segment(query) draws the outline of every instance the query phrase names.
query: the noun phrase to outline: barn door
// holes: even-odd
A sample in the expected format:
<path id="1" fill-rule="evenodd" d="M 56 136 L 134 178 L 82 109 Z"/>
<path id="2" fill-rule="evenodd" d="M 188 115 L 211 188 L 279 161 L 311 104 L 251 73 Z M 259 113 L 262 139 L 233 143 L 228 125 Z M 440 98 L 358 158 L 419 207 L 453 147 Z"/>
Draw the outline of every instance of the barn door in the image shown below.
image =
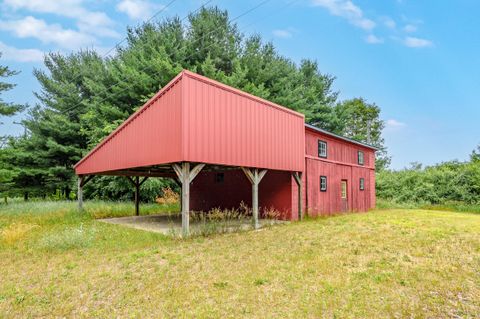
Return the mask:
<path id="1" fill-rule="evenodd" d="M 342 180 L 341 183 L 341 206 L 342 212 L 347 212 L 348 210 L 348 187 L 347 180 Z"/>

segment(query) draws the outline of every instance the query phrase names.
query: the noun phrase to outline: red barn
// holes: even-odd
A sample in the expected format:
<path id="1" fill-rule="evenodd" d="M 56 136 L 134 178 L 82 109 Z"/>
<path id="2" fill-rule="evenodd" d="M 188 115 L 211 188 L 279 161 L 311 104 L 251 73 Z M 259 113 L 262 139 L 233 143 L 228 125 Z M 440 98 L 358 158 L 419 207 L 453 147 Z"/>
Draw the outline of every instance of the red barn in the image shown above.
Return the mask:
<path id="1" fill-rule="evenodd" d="M 81 208 L 83 185 L 95 175 L 108 175 L 127 176 L 136 188 L 136 210 L 138 215 L 138 192 L 143 181 L 150 177 L 173 177 L 182 187 L 182 222 L 185 233 L 188 233 L 189 210 L 204 211 L 215 207 L 226 208 L 237 207 L 242 201 L 252 206 L 256 227 L 259 213 L 272 208 L 281 212 L 284 219 L 297 220 L 305 210 L 311 216 L 349 211 L 365 211 L 375 206 L 375 148 L 371 146 L 325 131 L 305 123 L 303 115 L 284 107 L 188 71 L 184 70 L 83 158 L 74 167 L 79 179 L 79 203 Z"/>

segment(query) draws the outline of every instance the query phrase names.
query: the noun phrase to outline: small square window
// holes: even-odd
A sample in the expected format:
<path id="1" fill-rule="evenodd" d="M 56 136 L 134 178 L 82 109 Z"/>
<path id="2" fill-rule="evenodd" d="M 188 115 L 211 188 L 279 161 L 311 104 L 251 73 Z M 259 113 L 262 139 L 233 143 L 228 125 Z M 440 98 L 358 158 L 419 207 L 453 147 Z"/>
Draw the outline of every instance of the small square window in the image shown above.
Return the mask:
<path id="1" fill-rule="evenodd" d="M 216 173 L 215 176 L 215 182 L 218 183 L 223 183 L 224 181 L 224 173 Z"/>
<path id="2" fill-rule="evenodd" d="M 319 140 L 318 141 L 318 156 L 321 157 L 326 158 L 327 156 L 327 142 Z"/>
<path id="3" fill-rule="evenodd" d="M 362 191 L 365 189 L 365 183 L 364 178 L 360 178 L 359 186 Z"/>
<path id="4" fill-rule="evenodd" d="M 360 165 L 364 165 L 364 153 L 362 151 L 358 151 L 358 164 Z"/>
<path id="5" fill-rule="evenodd" d="M 320 176 L 320 191 L 324 192 L 327 191 L 327 177 L 325 176 Z"/>

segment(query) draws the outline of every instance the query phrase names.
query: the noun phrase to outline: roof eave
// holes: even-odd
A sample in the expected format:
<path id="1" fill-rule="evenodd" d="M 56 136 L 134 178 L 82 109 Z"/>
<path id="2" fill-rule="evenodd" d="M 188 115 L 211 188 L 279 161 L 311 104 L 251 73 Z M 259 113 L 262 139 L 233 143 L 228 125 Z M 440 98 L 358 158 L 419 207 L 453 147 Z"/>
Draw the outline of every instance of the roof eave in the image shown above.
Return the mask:
<path id="1" fill-rule="evenodd" d="M 305 127 L 317 132 L 322 133 L 329 136 L 351 143 L 359 145 L 367 148 L 372 149 L 375 151 L 381 150 L 377 147 L 370 145 L 369 144 L 354 140 L 350 138 L 346 137 L 330 132 L 307 123 L 305 123 Z"/>

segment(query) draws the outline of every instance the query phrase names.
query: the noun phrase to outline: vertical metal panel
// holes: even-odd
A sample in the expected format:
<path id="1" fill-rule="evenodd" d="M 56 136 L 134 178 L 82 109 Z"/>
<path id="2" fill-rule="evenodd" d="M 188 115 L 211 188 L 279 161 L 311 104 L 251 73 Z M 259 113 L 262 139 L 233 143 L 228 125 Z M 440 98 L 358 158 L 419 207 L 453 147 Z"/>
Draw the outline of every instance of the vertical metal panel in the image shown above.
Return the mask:
<path id="1" fill-rule="evenodd" d="M 303 171 L 305 146 L 304 118 L 301 114 L 206 78 L 187 71 L 183 71 L 143 107 L 133 115 L 96 147 L 75 166 L 76 174 L 87 174 L 182 161 L 187 161 L 292 171 Z"/>
<path id="2" fill-rule="evenodd" d="M 149 101 L 139 111 L 135 113 L 77 164 L 75 168 L 77 174 L 87 174 L 122 169 L 181 161 L 181 120 L 182 86 L 181 78 L 177 77 Z"/>
<path id="3" fill-rule="evenodd" d="M 186 71 L 184 79 L 183 145 L 184 159 L 193 162 L 202 162 L 227 165 L 253 167 L 292 171 L 304 171 L 304 146 L 305 140 L 304 119 L 302 115 L 292 111 L 192 73 Z"/>

